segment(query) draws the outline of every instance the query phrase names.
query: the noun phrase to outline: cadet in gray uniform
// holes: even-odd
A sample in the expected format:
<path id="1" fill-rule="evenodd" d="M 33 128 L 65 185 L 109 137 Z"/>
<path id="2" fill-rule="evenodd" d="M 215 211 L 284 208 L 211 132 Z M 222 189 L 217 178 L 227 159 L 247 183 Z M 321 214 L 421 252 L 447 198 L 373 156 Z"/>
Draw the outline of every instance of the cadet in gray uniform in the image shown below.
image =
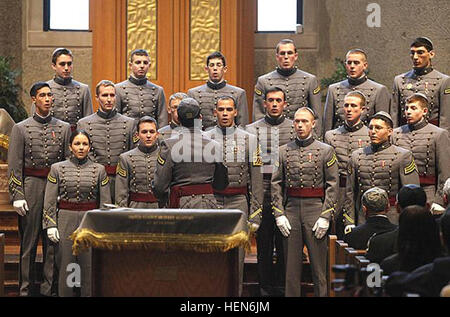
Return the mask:
<path id="1" fill-rule="evenodd" d="M 32 117 L 14 125 L 10 137 L 8 160 L 9 190 L 11 202 L 19 215 L 20 252 L 19 273 L 19 296 L 31 296 L 31 288 L 35 281 L 35 260 L 38 242 L 42 231 L 42 213 L 44 201 L 44 192 L 47 175 L 52 164 L 64 160 L 69 153 L 68 148 L 70 133 L 70 125 L 51 116 L 50 111 L 52 104 L 52 95 L 49 84 L 42 82 L 37 82 L 31 87 L 30 94 L 36 110 Z M 46 296 L 55 295 L 56 289 L 52 289 L 53 278 L 54 246 L 49 244 L 45 234 L 42 236 L 44 260 L 44 281 L 41 286 L 41 293 Z"/>
<path id="2" fill-rule="evenodd" d="M 228 185 L 228 174 L 227 169 L 221 161 L 222 157 L 219 143 L 204 136 L 200 128 L 201 124 L 201 117 L 199 104 L 194 98 L 184 98 L 177 109 L 179 119 L 182 127 L 180 133 L 160 143 L 161 148 L 157 160 L 157 165 L 153 183 L 153 194 L 161 201 L 165 201 L 170 190 L 170 197 L 169 208 L 194 209 L 217 209 L 218 205 L 213 193 L 214 190 L 224 190 Z"/>
<path id="3" fill-rule="evenodd" d="M 392 104 L 392 110 L 396 112 L 392 114 L 394 122 L 398 122 L 398 126 L 406 124 L 405 111 L 405 102 L 406 98 L 415 93 L 420 92 L 427 96 L 429 102 L 428 121 L 433 124 L 442 128 L 450 132 L 450 77 L 433 69 L 431 61 L 435 54 L 431 40 L 425 37 L 420 37 L 415 39 L 410 48 L 410 55 L 413 65 L 413 69 L 403 74 L 396 76 L 394 80 Z"/>
<path id="4" fill-rule="evenodd" d="M 443 196 L 443 189 L 446 179 L 450 177 L 450 157 L 448 154 L 450 147 L 449 131 L 437 127 L 427 122 L 426 116 L 428 112 L 428 100 L 426 96 L 421 93 L 416 93 L 406 99 L 405 114 L 407 124 L 395 129 L 393 135 L 393 144 L 400 146 L 411 151 L 413 155 L 419 174 L 420 184 L 424 189 L 427 195 L 427 201 L 431 206 L 431 211 L 440 214 L 445 211 L 445 206 Z"/>
<path id="5" fill-rule="evenodd" d="M 367 190 L 373 187 L 378 187 L 385 190 L 389 196 L 391 209 L 387 214 L 390 221 L 395 224 L 398 224 L 398 214 L 395 208 L 396 195 L 402 186 L 408 184 L 415 184 L 419 185 L 419 177 L 415 163 L 411 151 L 402 148 L 391 144 L 390 139 L 393 132 L 393 124 L 392 119 L 388 113 L 382 112 L 378 112 L 372 118 L 369 125 L 369 134 L 371 142 L 369 146 L 357 150 L 352 153 L 348 166 L 346 186 L 346 198 L 344 204 L 344 222 L 346 226 L 346 232 L 351 228 L 347 226 L 359 225 L 365 223 L 365 218 L 362 211 L 361 202 L 361 195 Z"/>
<path id="6" fill-rule="evenodd" d="M 344 98 L 348 92 L 357 90 L 363 93 L 366 97 L 366 101 L 361 118 L 363 124 L 368 125 L 370 117 L 379 111 L 383 111 L 390 113 L 391 96 L 386 87 L 367 78 L 366 71 L 368 67 L 367 56 L 363 50 L 359 49 L 352 49 L 347 52 L 346 57 L 346 64 L 347 79 L 329 86 L 326 99 L 324 111 L 323 128 L 325 133 L 342 125 L 345 121 Z"/>
<path id="7" fill-rule="evenodd" d="M 170 96 L 168 104 L 167 111 L 171 121 L 167 126 L 161 127 L 158 131 L 160 135 L 159 137 L 161 140 L 165 140 L 171 137 L 173 133 L 177 133 L 176 130 L 180 125 L 178 117 L 177 109 L 179 104 L 183 99 L 188 98 L 187 94 L 180 92 L 178 92 Z"/>
<path id="8" fill-rule="evenodd" d="M 336 155 L 332 147 L 315 139 L 312 132 L 315 122 L 311 108 L 303 107 L 297 110 L 294 119 L 294 125 L 297 135 L 296 140 L 281 147 L 276 171 L 272 174 L 272 201 L 277 225 L 285 237 L 286 276 L 285 295 L 289 297 L 301 295 L 302 251 L 305 243 L 308 249 L 314 285 L 314 292 L 316 296 L 327 296 L 327 288 L 326 267 L 327 261 L 327 240 L 325 235 L 328 230 L 330 221 L 335 210 L 338 192 L 338 167 Z"/>
<path id="9" fill-rule="evenodd" d="M 214 194 L 220 208 L 229 209 L 238 209 L 246 213 L 249 224 L 252 231 L 256 231 L 261 223 L 263 198 L 264 194 L 263 190 L 262 161 L 260 154 L 261 150 L 257 144 L 257 140 L 255 135 L 249 133 L 235 125 L 235 119 L 238 113 L 236 106 L 236 102 L 232 96 L 223 96 L 218 99 L 215 111 L 214 110 L 218 125 L 214 128 L 206 132 L 205 135 L 218 142 L 221 146 L 224 164 L 228 170 L 229 186 L 224 190 L 215 190 Z M 240 281 L 243 281 L 243 276 L 245 253 L 242 247 L 239 250 L 240 262 L 239 273 Z"/>
<path id="10" fill-rule="evenodd" d="M 164 126 L 168 124 L 168 119 L 165 102 L 165 96 L 163 88 L 151 82 L 147 79 L 147 75 L 150 65 L 150 58 L 148 52 L 142 49 L 136 49 L 131 52 L 130 57 L 129 65 L 131 73 L 129 79 L 116 84 L 116 107 L 118 112 L 136 120 L 146 115 L 150 116 L 156 119 L 159 126 Z"/>
<path id="11" fill-rule="evenodd" d="M 93 110 L 92 100 L 90 90 L 88 85 L 76 81 L 72 79 L 73 61 L 73 56 L 71 51 L 65 48 L 58 48 L 53 52 L 52 59 L 52 67 L 55 72 L 55 77 L 47 82 L 50 86 L 53 96 L 53 106 L 51 110 L 51 115 L 56 118 L 69 123 L 73 131 L 76 128 L 77 122 L 82 118 L 92 114 Z M 31 108 L 31 113 L 34 113 L 34 107 Z"/>
<path id="12" fill-rule="evenodd" d="M 99 110 L 95 113 L 79 121 L 78 128 L 87 132 L 92 142 L 89 157 L 92 161 L 104 165 L 107 173 L 110 179 L 111 187 L 112 201 L 114 201 L 115 194 L 114 194 L 116 170 L 120 154 L 129 151 L 133 146 L 134 119 L 119 114 L 115 108 L 115 88 L 113 82 L 106 80 L 101 80 L 96 87 L 96 98 L 99 105 Z"/>
<path id="13" fill-rule="evenodd" d="M 347 165 L 353 151 L 357 149 L 362 148 L 370 144 L 370 139 L 368 133 L 368 129 L 361 120 L 361 114 L 365 111 L 366 101 L 364 94 L 359 91 L 350 91 L 345 95 L 343 107 L 344 115 L 344 124 L 333 130 L 325 132 L 324 142 L 332 146 L 335 150 L 338 162 L 339 176 L 339 193 L 337 201 L 336 211 L 334 217 L 334 231 L 340 240 L 344 238 L 344 232 L 342 210 L 345 194 L 347 171 Z"/>
<path id="14" fill-rule="evenodd" d="M 282 236 L 275 224 L 275 220 L 272 213 L 271 192 L 271 180 L 272 174 L 275 168 L 275 163 L 278 162 L 279 147 L 295 139 L 295 133 L 292 120 L 288 119 L 283 115 L 283 111 L 286 106 L 286 96 L 283 90 L 277 87 L 273 87 L 266 91 L 264 106 L 266 108 L 265 117 L 251 124 L 247 125 L 246 130 L 251 133 L 257 136 L 258 143 L 261 147 L 261 153 L 263 164 L 263 174 L 264 194 L 262 218 L 256 239 L 257 243 L 258 273 L 259 277 L 260 291 L 262 296 L 271 295 L 281 295 L 276 291 L 280 288 L 282 293 L 284 289 L 284 261 L 282 240 Z M 276 267 L 273 266 L 273 259 L 274 241 L 277 255 Z"/>
<path id="15" fill-rule="evenodd" d="M 42 223 L 47 232 L 48 238 L 59 245 L 57 260 L 59 271 L 59 296 L 68 297 L 79 295 L 86 296 L 91 296 L 91 251 L 84 252 L 77 256 L 72 255 L 72 241 L 70 237 L 80 224 L 85 212 L 102 207 L 104 203 L 111 203 L 111 198 L 109 182 L 104 166 L 93 162 L 88 159 L 90 140 L 88 135 L 85 131 L 75 130 L 70 137 L 70 150 L 72 154 L 70 159 L 52 165 L 47 180 Z M 74 273 L 69 265 L 77 263 L 81 267 L 80 285 L 72 287 L 68 283 L 71 279 L 69 275 Z"/>
<path id="16" fill-rule="evenodd" d="M 138 147 L 131 150 L 120 155 L 117 167 L 117 173 L 115 187 L 115 203 L 120 207 L 143 208 L 158 208 L 158 201 L 151 191 L 151 183 L 154 177 L 158 152 L 158 147 L 157 140 L 159 135 L 158 133 L 156 120 L 149 116 L 145 116 L 139 119 L 137 126 L 137 130 L 140 141 Z"/>
<path id="17" fill-rule="evenodd" d="M 229 186 L 224 190 L 217 190 L 214 192 L 217 201 L 220 207 L 226 209 L 239 209 L 243 211 L 248 215 L 248 219 L 250 223 L 255 224 L 254 228 L 258 229 L 262 215 L 263 191 L 262 162 L 260 154 L 261 150 L 257 143 L 256 136 L 247 132 L 236 126 L 234 120 L 238 112 L 237 111 L 234 98 L 230 96 L 223 96 L 218 99 L 215 113 L 218 125 L 214 128 L 206 132 L 205 136 L 209 137 L 219 143 L 221 147 L 223 155 L 223 161 L 228 170 Z"/>
<path id="18" fill-rule="evenodd" d="M 214 112 L 218 98 L 225 95 L 232 96 L 236 101 L 236 107 L 238 111 L 235 121 L 236 125 L 244 126 L 249 123 L 248 113 L 248 109 L 246 92 L 241 88 L 228 84 L 224 78 L 227 68 L 225 56 L 219 52 L 215 52 L 207 56 L 205 70 L 208 74 L 209 78 L 206 84 L 190 89 L 187 92 L 189 96 L 197 100 L 201 109 L 203 128 L 205 130 L 216 125 L 217 124 Z"/>
<path id="19" fill-rule="evenodd" d="M 323 108 L 321 102 L 321 98 L 319 82 L 315 76 L 299 69 L 294 65 L 298 58 L 298 52 L 293 41 L 289 39 L 284 39 L 277 44 L 276 53 L 276 58 L 278 66 L 275 70 L 258 78 L 255 88 L 253 103 L 253 122 L 265 116 L 264 100 L 266 92 L 271 88 L 276 87 L 282 88 L 286 95 L 286 101 L 287 105 L 284 111 L 284 115 L 289 119 L 293 119 L 295 113 L 298 108 L 305 106 L 310 107 L 317 116 L 316 121 L 315 133 L 320 139 L 322 136 L 322 120 Z"/>

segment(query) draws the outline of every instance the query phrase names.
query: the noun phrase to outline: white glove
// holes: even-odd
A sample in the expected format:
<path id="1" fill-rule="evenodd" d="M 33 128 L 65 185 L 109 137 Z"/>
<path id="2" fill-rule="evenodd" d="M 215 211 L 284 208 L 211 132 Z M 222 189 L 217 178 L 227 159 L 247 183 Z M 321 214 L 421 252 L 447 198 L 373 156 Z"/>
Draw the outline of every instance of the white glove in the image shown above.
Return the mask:
<path id="1" fill-rule="evenodd" d="M 329 220 L 325 219 L 326 218 L 319 217 L 312 229 L 313 233 L 315 230 L 315 237 L 318 239 L 320 239 L 324 237 L 329 227 Z"/>
<path id="2" fill-rule="evenodd" d="M 26 214 L 29 210 L 26 200 L 17 200 L 13 202 L 13 206 L 16 212 L 21 216 L 25 216 Z"/>
<path id="3" fill-rule="evenodd" d="M 444 213 L 445 212 L 445 208 L 444 208 L 440 205 L 436 203 L 433 203 L 431 206 L 430 210 L 433 215 L 439 215 Z"/>
<path id="4" fill-rule="evenodd" d="M 276 218 L 276 224 L 279 229 L 283 235 L 283 236 L 288 237 L 290 233 L 291 227 L 291 226 L 286 216 L 283 215 Z"/>
<path id="5" fill-rule="evenodd" d="M 60 239 L 59 235 L 59 231 L 58 230 L 56 227 L 52 227 L 47 229 L 47 235 L 50 240 L 55 243 L 58 243 Z"/>
<path id="6" fill-rule="evenodd" d="M 355 226 L 356 225 L 347 225 L 344 230 L 344 234 L 348 234 Z"/>
<path id="7" fill-rule="evenodd" d="M 250 223 L 250 230 L 251 232 L 255 232 L 259 229 L 260 225 L 256 223 Z"/>

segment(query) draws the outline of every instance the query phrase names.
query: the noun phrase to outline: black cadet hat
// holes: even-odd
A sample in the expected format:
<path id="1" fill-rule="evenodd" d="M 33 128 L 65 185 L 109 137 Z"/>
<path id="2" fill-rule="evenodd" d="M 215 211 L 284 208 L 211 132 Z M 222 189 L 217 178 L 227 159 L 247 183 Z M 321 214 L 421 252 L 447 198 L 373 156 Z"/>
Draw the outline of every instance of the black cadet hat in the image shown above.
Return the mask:
<path id="1" fill-rule="evenodd" d="M 380 119 L 386 122 L 389 122 L 387 123 L 390 124 L 391 129 L 393 126 L 393 122 L 392 118 L 387 112 L 383 111 L 380 111 L 376 113 L 371 117 L 371 121 L 373 119 Z"/>
<path id="2" fill-rule="evenodd" d="M 192 120 L 198 117 L 200 113 L 200 108 L 198 103 L 195 99 L 191 98 L 185 98 L 184 100 L 183 98 L 177 108 L 178 118 L 179 116 L 180 121 Z"/>
<path id="3" fill-rule="evenodd" d="M 422 187 L 416 184 L 406 184 L 401 188 L 397 194 L 397 202 L 401 208 L 405 208 L 414 205 L 425 206 L 427 201 L 426 193 Z"/>

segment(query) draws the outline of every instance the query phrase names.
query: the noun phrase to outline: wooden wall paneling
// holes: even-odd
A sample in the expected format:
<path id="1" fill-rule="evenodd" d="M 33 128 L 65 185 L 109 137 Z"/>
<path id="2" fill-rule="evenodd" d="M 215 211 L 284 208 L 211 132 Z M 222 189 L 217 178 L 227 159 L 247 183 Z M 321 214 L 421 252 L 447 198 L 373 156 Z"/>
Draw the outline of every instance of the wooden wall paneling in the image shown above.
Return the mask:
<path id="1" fill-rule="evenodd" d="M 238 56 L 240 56 L 238 64 L 238 81 L 247 94 L 247 98 L 249 109 L 249 119 L 252 119 L 252 111 L 253 93 L 255 84 L 254 73 L 254 36 L 256 29 L 256 0 L 239 0 L 239 6 L 238 10 L 239 14 L 239 29 L 238 34 L 240 34 L 238 48 Z"/>
<path id="2" fill-rule="evenodd" d="M 172 75 L 173 90 L 172 93 L 179 92 L 185 92 L 184 81 L 184 63 L 182 62 L 184 59 L 184 54 L 185 40 L 183 30 L 184 25 L 185 21 L 185 16 L 182 12 L 185 5 L 183 0 L 170 0 L 173 1 L 173 51 L 172 56 L 173 60 Z"/>
<path id="3" fill-rule="evenodd" d="M 95 98 L 95 87 L 98 82 L 103 79 L 107 79 L 116 83 L 126 78 L 126 63 L 123 62 L 126 60 L 126 1 L 120 0 L 91 0 L 92 17 L 91 26 L 93 34 L 92 55 L 92 85 L 91 89 L 94 108 L 95 111 L 98 107 Z"/>
<path id="4" fill-rule="evenodd" d="M 221 28 L 222 36 L 222 51 L 227 58 L 228 70 L 226 76 L 227 80 L 230 84 L 238 86 L 242 88 L 246 91 L 250 118 L 252 113 L 252 107 L 254 84 L 254 34 L 256 22 L 256 0 L 227 0 L 222 2 L 222 24 Z"/>
<path id="5" fill-rule="evenodd" d="M 158 61 L 157 78 L 154 82 L 164 88 L 166 96 L 166 100 L 167 102 L 169 97 L 174 91 L 174 78 L 175 78 L 173 61 L 177 58 L 174 57 L 174 47 L 175 37 L 174 20 L 175 18 L 173 13 L 176 0 L 158 0 L 157 5 L 158 5 L 157 16 L 157 31 L 158 35 L 157 44 L 157 57 Z"/>
<path id="6" fill-rule="evenodd" d="M 205 80 L 190 80 L 190 73 L 190 16 L 191 12 L 190 8 L 191 0 L 158 0 L 157 51 L 157 77 L 155 83 L 164 87 L 167 99 L 172 93 L 179 91 L 186 91 L 190 88 L 203 84 Z M 92 91 L 94 102 L 94 108 L 98 109 L 95 100 L 95 85 L 102 79 L 108 79 L 117 82 L 125 80 L 127 76 L 127 66 L 128 53 L 127 42 L 127 0 L 91 0 L 91 26 L 93 34 L 92 65 Z M 244 88 L 247 93 L 250 114 L 253 95 L 254 81 L 253 60 L 254 32 L 256 24 L 256 0 L 220 0 L 220 49 L 226 56 L 229 68 L 226 77 L 229 83 Z"/>

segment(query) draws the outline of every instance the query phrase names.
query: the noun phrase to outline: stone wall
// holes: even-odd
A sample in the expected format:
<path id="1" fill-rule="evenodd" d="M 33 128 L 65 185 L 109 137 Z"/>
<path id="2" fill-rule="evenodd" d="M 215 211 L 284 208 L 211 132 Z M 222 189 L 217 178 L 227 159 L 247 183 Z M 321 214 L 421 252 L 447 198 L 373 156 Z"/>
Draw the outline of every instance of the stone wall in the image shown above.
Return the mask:
<path id="1" fill-rule="evenodd" d="M 43 1 L 39 0 L 6 0 L 0 2 L 0 35 L 0 55 L 13 57 L 12 66 L 16 69 L 21 70 L 21 75 L 18 80 L 23 89 L 22 98 L 28 112 L 31 105 L 31 99 L 29 96 L 29 89 L 34 82 L 39 81 L 46 81 L 52 78 L 54 73 L 51 67 L 51 57 L 53 50 L 57 47 L 65 46 L 73 51 L 75 57 L 74 64 L 74 78 L 91 86 L 91 78 L 92 50 L 85 42 L 79 40 L 79 37 L 73 36 L 73 32 L 45 32 L 45 36 L 42 36 L 43 32 L 42 11 Z M 81 42 L 82 48 L 77 44 Z"/>
<path id="2" fill-rule="evenodd" d="M 317 4 L 316 18 L 317 24 L 317 46 L 313 48 L 300 49 L 299 67 L 318 76 L 319 78 L 328 77 L 335 71 L 334 58 L 344 59 L 346 52 L 352 48 L 362 48 L 368 53 L 370 77 L 391 88 L 394 76 L 410 69 L 409 46 L 413 39 L 419 36 L 427 36 L 433 41 L 436 53 L 433 63 L 435 68 L 444 73 L 450 74 L 450 23 L 448 19 L 450 15 L 450 0 L 444 0 L 399 0 L 395 1 L 387 0 L 315 0 Z M 255 47 L 255 80 L 260 75 L 272 70 L 276 65 L 274 48 L 260 47 Z M 381 8 L 381 23 L 380 27 L 371 28 L 367 26 L 366 19 L 369 14 L 366 10 L 368 3 L 378 3 Z M 290 37 L 296 41 L 297 45 L 302 46 L 303 34 L 296 35 L 290 34 L 279 34 L 279 39 Z M 266 37 L 274 37 L 272 33 Z"/>

